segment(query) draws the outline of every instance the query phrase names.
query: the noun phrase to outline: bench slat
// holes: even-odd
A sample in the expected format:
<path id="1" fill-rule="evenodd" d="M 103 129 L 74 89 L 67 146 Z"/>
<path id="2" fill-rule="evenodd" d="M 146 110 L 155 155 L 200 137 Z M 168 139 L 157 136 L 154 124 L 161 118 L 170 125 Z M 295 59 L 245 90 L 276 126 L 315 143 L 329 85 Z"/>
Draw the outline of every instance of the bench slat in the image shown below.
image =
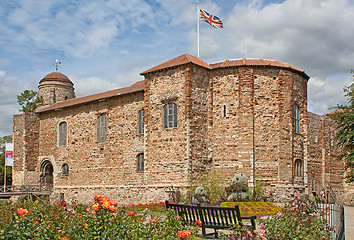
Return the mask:
<path id="1" fill-rule="evenodd" d="M 246 226 L 254 231 L 256 228 L 255 222 L 256 216 L 242 217 L 240 213 L 239 206 L 235 204 L 235 207 L 225 207 L 205 206 L 201 206 L 199 203 L 197 206 L 184 204 L 170 203 L 166 200 L 166 209 L 173 209 L 182 219 L 185 223 L 194 224 L 196 220 L 200 220 L 203 224 L 202 225 L 202 233 L 204 237 L 206 234 L 205 228 L 211 228 L 215 230 L 215 234 L 217 234 L 216 229 L 224 229 L 231 228 L 234 224 L 239 224 L 243 227 L 242 219 L 247 219 L 251 221 L 252 226 Z"/>

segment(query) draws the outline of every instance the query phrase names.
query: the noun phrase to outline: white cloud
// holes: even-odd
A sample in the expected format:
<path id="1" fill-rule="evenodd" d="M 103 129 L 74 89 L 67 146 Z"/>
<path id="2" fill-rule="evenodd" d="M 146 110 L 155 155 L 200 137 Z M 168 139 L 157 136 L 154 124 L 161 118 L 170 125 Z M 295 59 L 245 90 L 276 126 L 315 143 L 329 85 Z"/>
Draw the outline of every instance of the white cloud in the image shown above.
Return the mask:
<path id="1" fill-rule="evenodd" d="M 308 83 L 308 105 L 309 111 L 320 114 L 324 114 L 330 112 L 330 108 L 336 106 L 337 104 L 341 104 L 345 105 L 348 103 L 347 100 L 344 96 L 343 90 L 344 86 L 348 86 L 353 83 L 352 76 L 348 74 L 344 75 L 341 75 L 328 78 L 325 79 L 311 78 Z"/>
<path id="2" fill-rule="evenodd" d="M 17 109 L 16 95 L 25 89 L 37 90 L 38 81 L 47 74 L 54 70 L 52 63 L 58 57 L 63 63 L 63 71 L 74 81 L 77 97 L 127 86 L 142 79 L 138 73 L 186 52 L 197 56 L 196 15 L 197 4 L 207 11 L 220 17 L 224 23 L 224 30 L 215 29 L 201 21 L 200 30 L 201 58 L 208 63 L 237 58 L 261 58 L 276 59 L 303 69 L 311 77 L 308 88 L 309 108 L 312 112 L 325 113 L 328 107 L 345 101 L 341 89 L 350 83 L 351 78 L 348 74 L 354 63 L 354 31 L 354 2 L 350 0 L 241 0 L 234 1 L 197 0 L 142 0 L 70 1 L 15 0 L 17 1 L 0 1 L 0 82 L 2 86 L 0 103 L 2 119 L 11 120 L 9 109 Z"/>
<path id="3" fill-rule="evenodd" d="M 231 46 L 234 53 L 239 53 L 243 56 L 248 57 L 254 57 L 273 58 L 284 61 L 303 68 L 316 76 L 324 77 L 330 74 L 342 72 L 346 70 L 346 65 L 352 64 L 354 57 L 354 46 L 352 42 L 354 34 L 350 29 L 354 29 L 354 6 L 347 1 L 343 0 L 288 0 L 281 3 L 262 6 L 258 4 L 254 5 L 236 4 L 229 18 L 225 19 L 225 27 L 231 29 L 222 35 L 228 40 L 227 46 Z"/>

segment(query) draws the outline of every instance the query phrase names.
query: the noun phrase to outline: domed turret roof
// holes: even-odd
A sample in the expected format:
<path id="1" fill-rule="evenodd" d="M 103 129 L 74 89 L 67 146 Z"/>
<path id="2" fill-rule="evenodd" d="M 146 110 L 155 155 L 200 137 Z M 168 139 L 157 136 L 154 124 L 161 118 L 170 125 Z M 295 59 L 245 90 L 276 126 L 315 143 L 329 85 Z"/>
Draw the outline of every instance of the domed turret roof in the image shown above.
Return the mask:
<path id="1" fill-rule="evenodd" d="M 59 72 L 53 72 L 49 74 L 44 77 L 40 82 L 41 83 L 45 81 L 54 81 L 67 82 L 73 84 L 67 76 Z"/>

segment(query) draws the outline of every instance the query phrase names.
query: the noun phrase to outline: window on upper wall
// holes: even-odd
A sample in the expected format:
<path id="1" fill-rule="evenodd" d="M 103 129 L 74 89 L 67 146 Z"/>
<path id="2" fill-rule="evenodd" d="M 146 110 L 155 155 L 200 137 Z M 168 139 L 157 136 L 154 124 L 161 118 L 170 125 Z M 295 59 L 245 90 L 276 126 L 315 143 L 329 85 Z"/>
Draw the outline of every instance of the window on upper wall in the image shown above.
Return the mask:
<path id="1" fill-rule="evenodd" d="M 143 172 L 144 170 L 144 153 L 141 153 L 137 155 L 137 171 L 139 172 Z"/>
<path id="2" fill-rule="evenodd" d="M 102 114 L 97 119 L 97 140 L 98 142 L 102 142 L 106 140 L 106 130 L 107 126 L 106 121 L 106 115 Z"/>
<path id="3" fill-rule="evenodd" d="M 293 130 L 295 133 L 299 133 L 300 131 L 300 121 L 299 106 L 298 104 L 294 104 L 293 107 L 292 116 Z"/>
<path id="4" fill-rule="evenodd" d="M 59 125 L 59 137 L 58 142 L 59 140 L 59 146 L 66 146 L 67 142 L 67 123 L 65 122 L 60 122 Z"/>
<path id="5" fill-rule="evenodd" d="M 68 164 L 64 163 L 62 166 L 62 174 L 66 176 L 67 175 L 69 174 L 69 169 Z"/>
<path id="6" fill-rule="evenodd" d="M 222 113 L 223 117 L 227 117 L 227 105 L 223 105 Z"/>
<path id="7" fill-rule="evenodd" d="M 138 133 L 139 135 L 144 134 L 144 117 L 145 113 L 144 109 L 143 109 L 139 111 L 138 114 Z"/>
<path id="8" fill-rule="evenodd" d="M 295 161 L 295 165 L 294 169 L 295 177 L 302 177 L 303 175 L 303 164 L 302 160 L 298 159 L 296 160 Z"/>
<path id="9" fill-rule="evenodd" d="M 166 128 L 176 128 L 177 126 L 177 105 L 174 103 L 167 103 L 169 104 L 165 104 L 163 108 L 163 127 Z"/>

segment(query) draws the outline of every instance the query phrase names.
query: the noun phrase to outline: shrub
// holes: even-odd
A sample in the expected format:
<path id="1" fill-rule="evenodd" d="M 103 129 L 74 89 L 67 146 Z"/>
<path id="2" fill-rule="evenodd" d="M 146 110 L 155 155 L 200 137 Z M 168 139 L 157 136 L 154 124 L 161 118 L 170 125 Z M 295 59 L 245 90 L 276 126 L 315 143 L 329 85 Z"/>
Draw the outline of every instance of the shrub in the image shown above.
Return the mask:
<path id="1" fill-rule="evenodd" d="M 194 194 L 196 187 L 200 186 L 204 187 L 207 193 L 207 197 L 209 198 L 210 202 L 217 202 L 225 200 L 226 198 L 225 186 L 227 185 L 227 179 L 224 178 L 222 173 L 221 170 L 218 170 L 214 168 L 210 168 L 212 169 L 206 170 L 199 175 L 195 176 L 196 177 L 191 178 L 191 185 L 187 192 L 187 196 L 184 196 L 184 201 L 189 202 Z"/>
<path id="2" fill-rule="evenodd" d="M 2 223 L 0 227 L 0 239 L 4 239 L 8 240 L 15 239 L 58 239 L 62 240 L 75 239 L 157 239 L 179 239 L 180 237 L 187 238 L 196 234 L 197 230 L 197 226 L 185 226 L 174 212 L 164 210 L 163 203 L 131 205 L 124 207 L 118 207 L 116 202 L 112 201 L 106 197 L 96 196 L 94 204 L 88 206 L 79 204 L 53 203 L 44 200 L 34 201 L 24 201 L 17 203 L 6 202 L 0 203 L 0 219 Z"/>
<path id="3" fill-rule="evenodd" d="M 275 215 L 263 220 L 260 235 L 264 239 L 270 240 L 281 239 L 290 239 L 288 240 L 297 239 L 297 240 L 304 239 L 309 240 L 330 239 L 330 232 L 326 220 L 321 218 L 322 214 L 319 210 L 316 203 L 309 200 L 307 196 L 300 198 L 296 197 L 292 202 L 286 205 L 282 212 L 279 212 Z"/>

